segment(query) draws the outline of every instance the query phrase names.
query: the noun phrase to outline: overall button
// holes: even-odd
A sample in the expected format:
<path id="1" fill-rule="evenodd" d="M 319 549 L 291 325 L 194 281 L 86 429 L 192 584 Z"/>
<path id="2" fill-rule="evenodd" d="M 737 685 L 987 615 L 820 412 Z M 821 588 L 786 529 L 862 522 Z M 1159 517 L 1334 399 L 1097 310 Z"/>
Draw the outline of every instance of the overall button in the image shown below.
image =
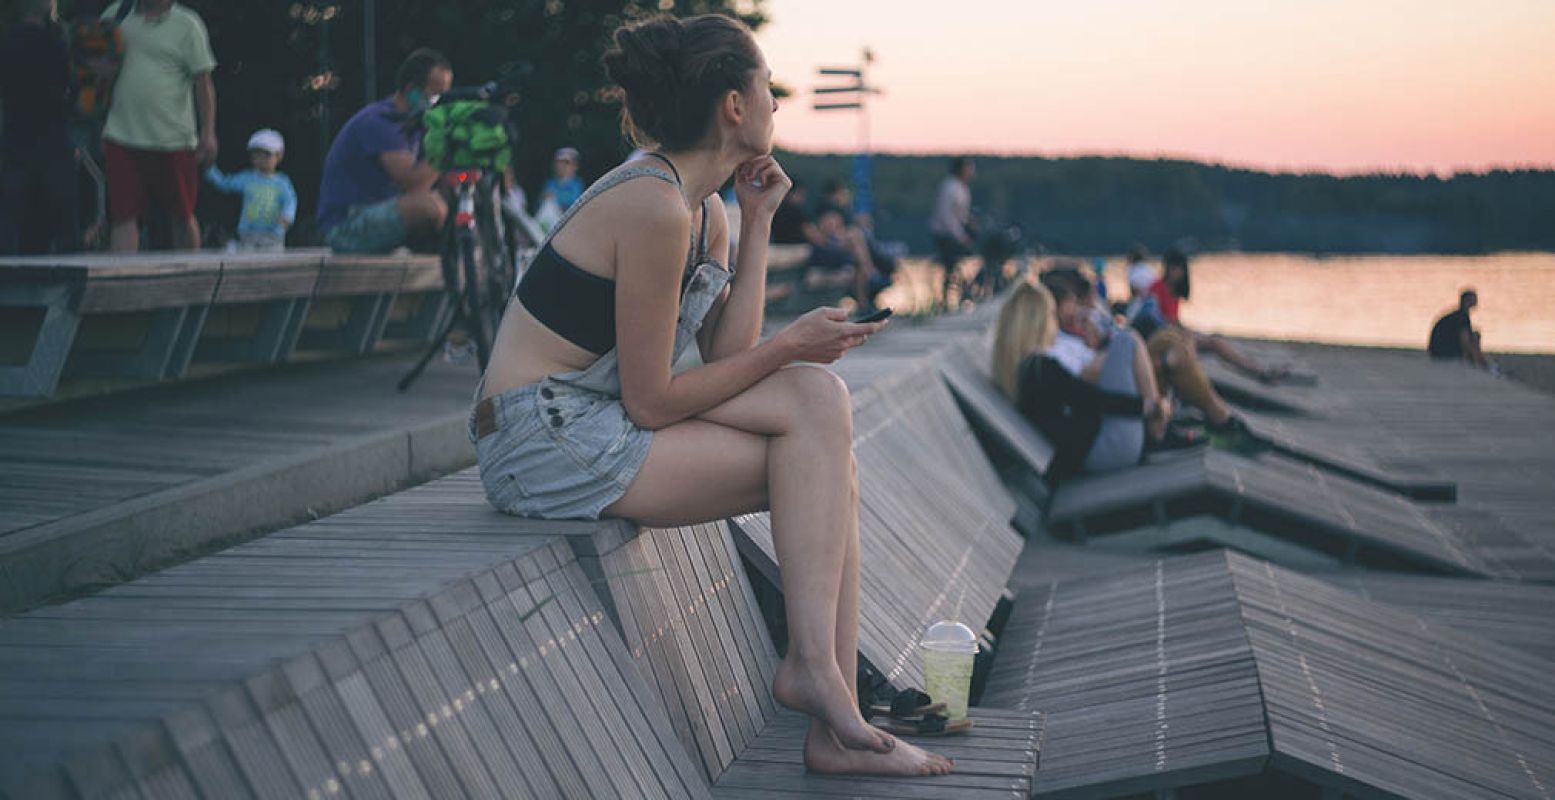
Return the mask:
<path id="1" fill-rule="evenodd" d="M 554 427 L 561 427 L 564 423 L 562 417 L 558 415 L 550 417 L 550 424 Z"/>
<path id="2" fill-rule="evenodd" d="M 549 407 L 545 409 L 547 414 L 554 416 L 560 414 L 559 410 L 553 407 Z"/>
<path id="3" fill-rule="evenodd" d="M 543 399 L 549 400 L 554 399 L 554 393 L 552 389 L 548 387 L 545 387 L 540 390 L 540 394 Z"/>

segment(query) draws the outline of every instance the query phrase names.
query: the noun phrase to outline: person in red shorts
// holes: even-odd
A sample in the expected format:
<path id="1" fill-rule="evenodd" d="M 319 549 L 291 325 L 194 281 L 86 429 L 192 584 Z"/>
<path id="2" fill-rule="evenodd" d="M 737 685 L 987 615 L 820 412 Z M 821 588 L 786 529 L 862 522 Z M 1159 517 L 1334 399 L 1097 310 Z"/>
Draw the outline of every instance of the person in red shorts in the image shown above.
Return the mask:
<path id="1" fill-rule="evenodd" d="M 176 249 L 199 249 L 201 236 L 194 215 L 200 168 L 213 162 L 217 151 L 215 132 L 215 94 L 211 73 L 216 64 L 204 23 L 195 12 L 170 0 L 139 0 L 136 8 L 120 25 L 125 51 L 103 135 L 110 210 L 113 221 L 110 244 L 115 253 L 139 250 L 139 223 L 149 201 L 162 205 L 172 222 L 172 238 Z M 119 7 L 116 2 L 103 12 L 104 19 L 113 19 Z M 196 126 L 196 98 L 199 114 Z"/>

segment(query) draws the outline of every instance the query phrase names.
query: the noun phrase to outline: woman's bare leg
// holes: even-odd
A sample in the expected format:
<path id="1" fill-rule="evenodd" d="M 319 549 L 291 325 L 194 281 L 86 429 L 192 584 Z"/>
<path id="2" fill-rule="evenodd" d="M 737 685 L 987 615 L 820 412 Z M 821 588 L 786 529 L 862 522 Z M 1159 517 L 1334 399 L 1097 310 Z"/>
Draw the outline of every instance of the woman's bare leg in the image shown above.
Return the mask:
<path id="1" fill-rule="evenodd" d="M 1186 340 L 1172 346 L 1164 352 L 1163 357 L 1169 381 L 1183 403 L 1201 409 L 1209 423 L 1222 426 L 1232 417 L 1232 412 L 1216 391 L 1204 371 L 1191 340 Z"/>
<path id="2" fill-rule="evenodd" d="M 1155 373 L 1147 347 L 1137 333 L 1130 331 L 1127 333 L 1135 338 L 1133 371 L 1136 385 L 1147 412 L 1146 418 L 1147 432 L 1151 440 L 1159 440 L 1164 436 L 1170 417 L 1170 411 L 1164 414 L 1151 412 L 1156 408 L 1162 393 L 1157 383 Z"/>
<path id="3" fill-rule="evenodd" d="M 789 624 L 789 651 L 774 680 L 774 696 L 783 704 L 824 720 L 848 747 L 888 752 L 896 740 L 864 722 L 836 660 L 838 603 L 851 518 L 857 519 L 851 492 L 851 403 L 839 379 L 823 369 L 784 369 L 739 396 L 693 420 L 657 432 L 646 463 L 627 493 L 606 513 L 661 525 L 715 519 L 751 509 L 737 508 L 717 495 L 733 494 L 749 504 L 764 487 L 769 504 Z M 765 452 L 747 446 L 746 439 L 763 444 Z"/>
<path id="4" fill-rule="evenodd" d="M 1265 373 L 1265 367 L 1246 355 L 1221 336 L 1201 333 L 1194 331 L 1192 335 L 1196 350 L 1200 352 L 1209 352 L 1231 365 L 1253 377 L 1262 377 Z"/>

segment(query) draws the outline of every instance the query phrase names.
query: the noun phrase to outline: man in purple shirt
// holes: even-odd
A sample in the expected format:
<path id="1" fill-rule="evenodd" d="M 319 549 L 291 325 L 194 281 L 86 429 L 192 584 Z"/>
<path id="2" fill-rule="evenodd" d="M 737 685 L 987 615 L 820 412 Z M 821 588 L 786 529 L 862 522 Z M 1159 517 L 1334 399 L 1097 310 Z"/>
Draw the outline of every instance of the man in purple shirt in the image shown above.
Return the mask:
<path id="1" fill-rule="evenodd" d="M 397 71 L 395 94 L 367 105 L 353 116 L 337 134 L 324 163 L 317 219 L 322 239 L 337 253 L 387 253 L 405 244 L 408 235 L 438 227 L 446 217 L 446 205 L 433 189 L 439 171 L 416 158 L 416 144 L 404 131 L 401 123 L 385 116 L 420 109 L 452 85 L 451 65 L 442 54 L 424 47 L 411 53 Z"/>

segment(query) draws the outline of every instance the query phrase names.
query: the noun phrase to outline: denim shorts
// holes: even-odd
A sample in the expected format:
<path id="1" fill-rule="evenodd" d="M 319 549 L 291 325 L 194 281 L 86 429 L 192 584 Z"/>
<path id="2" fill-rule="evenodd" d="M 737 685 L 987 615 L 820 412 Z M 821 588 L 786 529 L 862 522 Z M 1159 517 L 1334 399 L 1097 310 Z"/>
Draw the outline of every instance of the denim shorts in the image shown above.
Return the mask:
<path id="1" fill-rule="evenodd" d="M 325 234 L 325 243 L 336 253 L 374 254 L 387 254 L 406 243 L 405 227 L 398 210 L 398 197 L 374 204 L 352 207 L 346 218 L 335 225 Z"/>
<path id="2" fill-rule="evenodd" d="M 475 442 L 482 482 L 489 502 L 501 512 L 527 517 L 550 519 L 598 519 L 603 511 L 625 494 L 646 459 L 653 433 L 636 425 L 629 419 L 619 398 L 548 378 L 492 396 L 497 430 Z"/>

